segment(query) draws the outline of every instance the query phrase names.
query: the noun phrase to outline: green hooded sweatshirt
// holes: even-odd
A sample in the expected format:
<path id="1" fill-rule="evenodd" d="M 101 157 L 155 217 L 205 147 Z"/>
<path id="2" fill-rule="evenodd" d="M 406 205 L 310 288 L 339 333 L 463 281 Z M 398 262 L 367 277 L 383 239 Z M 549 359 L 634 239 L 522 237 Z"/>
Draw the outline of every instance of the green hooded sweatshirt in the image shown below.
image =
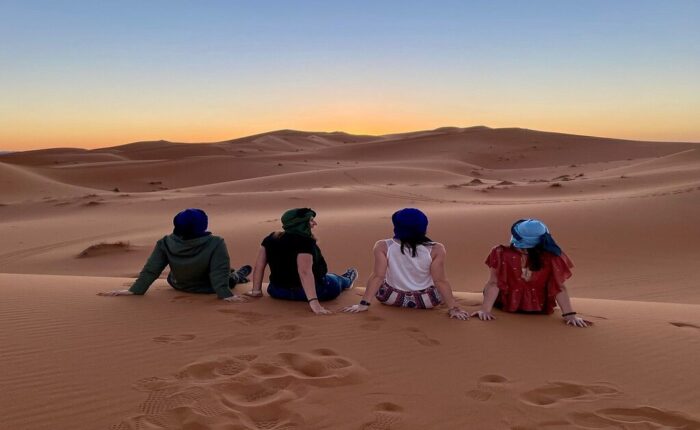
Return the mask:
<path id="1" fill-rule="evenodd" d="M 138 278 L 129 290 L 134 294 L 141 295 L 145 293 L 153 282 L 158 278 L 166 266 L 170 266 L 172 280 L 176 289 L 186 292 L 197 293 L 216 293 L 219 298 L 225 298 L 233 296 L 229 286 L 230 260 L 226 245 L 223 238 L 211 235 L 185 240 L 174 234 L 170 234 L 159 240 L 143 268 Z"/>

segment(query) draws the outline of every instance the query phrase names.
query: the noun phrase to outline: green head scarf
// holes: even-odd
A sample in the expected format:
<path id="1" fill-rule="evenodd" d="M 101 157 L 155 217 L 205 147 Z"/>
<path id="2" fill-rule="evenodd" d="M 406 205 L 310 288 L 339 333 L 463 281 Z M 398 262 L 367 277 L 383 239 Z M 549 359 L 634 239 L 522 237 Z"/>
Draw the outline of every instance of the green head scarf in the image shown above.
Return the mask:
<path id="1" fill-rule="evenodd" d="M 285 232 L 311 238 L 313 237 L 309 223 L 311 219 L 316 216 L 316 212 L 309 208 L 295 208 L 287 211 L 281 216 L 282 225 Z"/>

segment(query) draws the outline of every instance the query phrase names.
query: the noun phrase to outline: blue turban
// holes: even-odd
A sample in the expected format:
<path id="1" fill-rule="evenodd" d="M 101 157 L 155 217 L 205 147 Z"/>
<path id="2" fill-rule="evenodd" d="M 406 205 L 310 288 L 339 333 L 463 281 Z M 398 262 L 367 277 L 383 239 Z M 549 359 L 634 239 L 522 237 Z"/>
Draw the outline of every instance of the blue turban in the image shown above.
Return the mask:
<path id="1" fill-rule="evenodd" d="M 561 255 L 561 249 L 556 243 L 552 237 L 546 225 L 537 219 L 522 219 L 514 223 L 511 229 L 511 244 L 517 248 L 526 249 L 542 245 L 543 249 L 557 256 Z"/>
<path id="2" fill-rule="evenodd" d="M 208 235 L 210 233 L 206 231 L 208 226 L 208 218 L 206 214 L 203 210 L 194 208 L 189 208 L 178 213 L 173 220 L 174 227 L 173 234 L 177 235 L 186 240 L 200 237 Z"/>
<path id="3" fill-rule="evenodd" d="M 428 221 L 427 216 L 420 210 L 413 208 L 405 208 L 396 212 L 392 216 L 392 220 L 394 227 L 394 238 L 401 240 L 406 240 L 414 238 L 424 238 L 427 231 Z"/>

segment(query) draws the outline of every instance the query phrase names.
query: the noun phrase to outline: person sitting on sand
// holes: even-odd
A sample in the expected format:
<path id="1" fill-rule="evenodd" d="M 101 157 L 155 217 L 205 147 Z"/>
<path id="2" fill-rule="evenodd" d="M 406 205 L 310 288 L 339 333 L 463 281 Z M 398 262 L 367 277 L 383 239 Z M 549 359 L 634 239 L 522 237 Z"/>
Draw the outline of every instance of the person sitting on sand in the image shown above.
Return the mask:
<path id="1" fill-rule="evenodd" d="M 228 302 L 246 301 L 243 296 L 233 294 L 231 290 L 237 283 L 246 282 L 252 268 L 247 264 L 236 271 L 230 269 L 230 259 L 224 239 L 207 231 L 208 218 L 205 212 L 200 209 L 186 209 L 175 216 L 173 220 L 174 228 L 173 233 L 159 240 L 135 282 L 128 290 L 116 290 L 98 294 L 105 296 L 143 295 L 154 281 L 158 278 L 167 265 L 171 266 L 167 281 L 175 290 L 191 293 L 217 294 L 218 298 Z"/>
<path id="2" fill-rule="evenodd" d="M 335 299 L 343 291 L 351 288 L 358 274 L 356 269 L 350 268 L 342 275 L 328 273 L 327 265 L 312 231 L 317 225 L 316 212 L 308 208 L 298 208 L 286 211 L 281 218 L 283 230 L 271 233 L 262 241 L 253 273 L 253 288 L 247 295 L 254 297 L 262 297 L 262 284 L 266 266 L 270 266 L 269 284 L 267 291 L 270 296 L 278 299 L 309 302 L 308 303 L 315 314 L 327 314 L 331 313 L 318 302 Z"/>
<path id="3" fill-rule="evenodd" d="M 521 219 L 511 226 L 511 246 L 500 245 L 493 248 L 485 262 L 490 268 L 490 277 L 484 288 L 484 300 L 480 310 L 472 314 L 485 321 L 496 319 L 491 312 L 494 306 L 507 312 L 514 312 L 552 314 L 557 303 L 568 326 L 587 327 L 589 323 L 582 319 L 573 311 L 569 296 L 564 283 L 572 274 L 573 263 L 554 241 L 546 225 L 537 219 Z"/>
<path id="4" fill-rule="evenodd" d="M 470 315 L 459 307 L 453 295 L 451 286 L 447 278 L 445 267 L 446 251 L 444 244 L 433 241 L 426 236 L 428 223 L 428 217 L 416 208 L 406 208 L 393 213 L 394 237 L 390 239 L 380 240 L 375 243 L 373 251 L 374 257 L 374 268 L 360 304 L 343 308 L 344 312 L 358 313 L 369 310 L 371 298 L 376 297 L 378 301 L 386 305 L 411 308 L 428 309 L 443 303 L 448 304 L 448 317 L 463 320 L 469 319 Z"/>

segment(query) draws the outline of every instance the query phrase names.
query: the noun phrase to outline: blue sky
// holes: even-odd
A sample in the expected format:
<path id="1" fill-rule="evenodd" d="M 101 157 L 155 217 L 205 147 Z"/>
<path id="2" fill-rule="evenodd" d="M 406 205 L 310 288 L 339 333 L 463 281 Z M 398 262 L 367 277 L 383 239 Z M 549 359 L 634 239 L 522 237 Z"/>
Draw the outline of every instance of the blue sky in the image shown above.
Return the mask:
<path id="1" fill-rule="evenodd" d="M 553 1 L 343 1 L 152 1 L 134 2 L 0 1 L 0 92 L 0 148 L 14 149 L 56 146 L 94 147 L 158 138 L 182 141 L 212 141 L 281 128 L 346 131 L 360 133 L 384 133 L 452 125 L 516 126 L 566 132 L 644 139 L 700 141 L 700 1 Z"/>

